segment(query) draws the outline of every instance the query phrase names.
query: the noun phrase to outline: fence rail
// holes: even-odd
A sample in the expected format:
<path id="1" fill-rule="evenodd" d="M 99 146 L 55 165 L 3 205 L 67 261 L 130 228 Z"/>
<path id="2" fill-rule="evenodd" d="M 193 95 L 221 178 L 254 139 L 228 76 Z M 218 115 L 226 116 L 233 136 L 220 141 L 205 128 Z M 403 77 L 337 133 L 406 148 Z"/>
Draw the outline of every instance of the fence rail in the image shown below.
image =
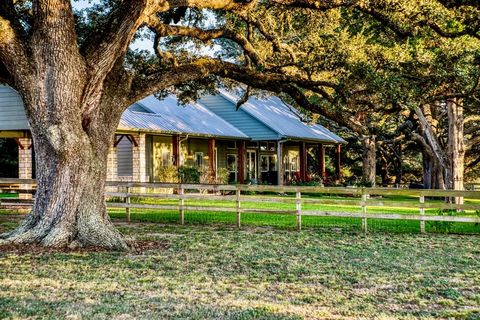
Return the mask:
<path id="1" fill-rule="evenodd" d="M 368 231 L 368 219 L 403 220 L 419 221 L 420 232 L 425 233 L 425 221 L 475 223 L 480 225 L 480 191 L 466 191 L 412 189 L 321 187 L 299 186 L 183 184 L 166 183 L 119 182 L 110 181 L 106 183 L 107 190 L 105 194 L 108 208 L 124 209 L 129 222 L 131 209 L 147 209 L 177 211 L 179 215 L 178 219 L 181 224 L 185 224 L 185 211 L 196 211 L 222 212 L 235 214 L 237 227 L 242 226 L 242 213 L 265 214 L 277 214 L 292 215 L 296 217 L 296 228 L 301 231 L 303 216 L 350 218 L 361 219 L 363 231 Z M 0 192 L 34 193 L 35 180 L 17 179 L 0 179 Z M 28 208 L 34 202 L 13 198 L 0 198 L 0 208 Z M 243 206 L 248 203 L 280 203 L 293 205 L 288 209 L 275 209 Z M 372 208 L 399 208 L 410 209 L 413 213 L 368 212 Z M 345 210 L 319 210 L 305 209 L 306 206 L 316 204 L 346 207 Z M 169 200 L 178 200 L 177 204 L 145 203 L 138 203 L 140 199 Z M 426 214 L 426 209 L 451 210 L 459 214 L 451 215 Z M 205 205 L 202 201 L 222 201 L 233 206 Z M 385 198 L 393 196 L 410 197 L 410 201 L 392 200 Z M 335 195 L 341 199 L 332 199 L 318 198 L 319 195 Z M 185 203 L 190 200 L 198 200 L 194 205 Z M 253 192 L 262 193 L 256 196 L 248 195 Z M 468 198 L 470 203 L 463 203 L 463 198 Z M 476 211 L 469 214 L 460 214 L 467 211 Z M 412 202 L 411 198 L 417 198 L 419 201 Z M 359 208 L 358 213 L 353 208 Z"/>

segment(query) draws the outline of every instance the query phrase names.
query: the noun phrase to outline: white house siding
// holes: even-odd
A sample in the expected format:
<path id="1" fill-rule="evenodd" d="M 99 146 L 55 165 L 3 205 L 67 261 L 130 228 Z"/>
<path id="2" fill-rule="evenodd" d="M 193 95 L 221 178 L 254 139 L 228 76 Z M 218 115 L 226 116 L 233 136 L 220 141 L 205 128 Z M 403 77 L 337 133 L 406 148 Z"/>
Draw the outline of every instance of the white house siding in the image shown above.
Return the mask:
<path id="1" fill-rule="evenodd" d="M 0 85 L 0 130 L 4 131 L 13 130 L 29 130 L 29 125 L 26 116 L 22 100 L 19 94 L 15 90 L 8 86 Z"/>

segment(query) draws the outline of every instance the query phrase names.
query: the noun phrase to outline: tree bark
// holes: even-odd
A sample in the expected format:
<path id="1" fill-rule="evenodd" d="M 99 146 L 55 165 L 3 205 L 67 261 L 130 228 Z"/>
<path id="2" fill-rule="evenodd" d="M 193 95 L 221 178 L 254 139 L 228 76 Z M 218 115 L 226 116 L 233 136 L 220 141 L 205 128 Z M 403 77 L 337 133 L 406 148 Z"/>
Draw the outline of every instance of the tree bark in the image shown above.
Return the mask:
<path id="1" fill-rule="evenodd" d="M 463 190 L 465 149 L 464 140 L 464 121 L 462 100 L 447 101 L 448 125 L 449 123 L 448 138 L 449 168 L 450 173 L 449 178 L 451 180 L 447 181 L 449 189 L 458 190 Z M 455 203 L 463 204 L 463 198 L 457 197 L 455 199 Z"/>
<path id="2" fill-rule="evenodd" d="M 363 181 L 372 185 L 370 186 L 375 186 L 376 172 L 376 136 L 364 136 L 362 140 L 363 152 Z"/>
<path id="3" fill-rule="evenodd" d="M 433 165 L 433 161 L 427 152 L 425 150 L 422 152 L 423 172 L 423 185 L 424 189 L 433 189 L 434 184 L 433 181 L 433 172 L 434 170 Z"/>
<path id="4" fill-rule="evenodd" d="M 15 243 L 34 243 L 52 247 L 83 246 L 96 246 L 111 249 L 126 249 L 127 245 L 121 234 L 115 229 L 108 216 L 104 196 L 104 188 L 106 177 L 108 147 L 112 142 L 116 125 L 107 123 L 91 122 L 88 132 L 83 128 L 80 113 L 82 109 L 78 103 L 82 94 L 76 96 L 74 88 L 65 88 L 65 84 L 51 89 L 47 93 L 64 95 L 62 100 L 51 100 L 36 94 L 34 101 L 24 100 L 27 105 L 35 103 L 38 111 L 35 117 L 29 117 L 36 154 L 37 190 L 32 212 L 19 228 L 6 235 L 6 240 Z M 59 118 L 47 116 L 49 110 L 60 110 L 72 115 Z M 44 117 L 39 117 L 42 111 L 46 111 Z"/>

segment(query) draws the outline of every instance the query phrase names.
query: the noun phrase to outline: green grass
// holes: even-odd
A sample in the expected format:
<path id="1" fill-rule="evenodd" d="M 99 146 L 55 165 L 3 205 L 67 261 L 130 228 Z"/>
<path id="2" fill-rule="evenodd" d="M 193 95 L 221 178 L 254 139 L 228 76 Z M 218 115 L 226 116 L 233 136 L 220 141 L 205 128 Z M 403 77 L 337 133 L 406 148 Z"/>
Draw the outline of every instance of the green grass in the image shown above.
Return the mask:
<path id="1" fill-rule="evenodd" d="M 302 228 L 329 229 L 338 229 L 352 231 L 358 231 L 361 227 L 361 218 L 346 218 L 302 216 Z M 418 198 L 405 196 L 390 196 L 377 199 L 385 203 L 384 207 L 367 207 L 368 213 L 412 214 L 419 215 L 419 209 L 413 206 L 418 204 Z M 291 215 L 273 214 L 243 213 L 242 218 L 242 225 L 249 226 L 269 226 L 284 229 L 294 229 L 296 225 L 295 217 Z M 186 211 L 185 220 L 187 224 L 197 225 L 201 224 L 206 225 L 220 224 L 230 226 L 236 225 L 236 213 L 217 212 L 205 210 L 196 212 Z M 417 233 L 421 232 L 419 221 L 373 219 L 368 219 L 368 228 L 370 232 L 386 232 Z M 179 220 L 178 210 L 131 209 L 131 217 L 133 221 L 177 224 Z M 426 232 L 434 233 L 480 234 L 480 224 L 468 223 L 434 222 L 426 222 Z M 242 202 L 242 208 L 247 208 L 282 210 L 295 210 L 294 195 L 279 196 L 274 194 L 268 197 L 283 199 L 291 199 L 292 203 L 255 202 L 255 194 L 252 199 Z M 302 210 L 312 210 L 334 212 L 346 212 L 361 213 L 361 207 L 357 205 L 333 205 L 322 203 L 306 203 L 302 205 Z M 190 199 L 185 201 L 185 205 L 208 207 L 216 207 L 235 208 L 235 202 L 231 200 L 205 200 Z M 151 198 L 132 198 L 132 203 L 174 205 L 178 205 L 178 200 Z M 322 195 L 303 195 L 304 199 L 342 200 L 353 201 L 360 201 L 359 198 Z M 125 219 L 125 209 L 109 209 L 110 215 L 115 218 Z M 425 209 L 425 215 L 436 215 L 441 214 L 438 209 Z M 463 216 L 478 217 L 478 214 L 471 210 L 459 214 Z M 399 201 L 413 205 L 410 207 L 397 207 L 392 204 Z M 443 203 L 443 199 L 437 198 L 435 199 L 427 199 L 427 203 Z M 465 199 L 465 204 L 480 203 L 480 200 Z"/>
<path id="2" fill-rule="evenodd" d="M 241 230 L 223 226 L 180 226 L 145 223 L 123 224 L 118 225 L 124 234 L 135 239 L 160 241 L 163 247 L 140 253 L 52 253 L 19 255 L 0 251 L 0 318 L 89 319 L 382 319 L 480 319 L 480 237 L 459 235 L 374 233 L 369 235 L 335 229 L 308 229 L 301 233 L 277 228 L 246 227 Z M 14 228 L 17 222 L 10 216 L 0 215 L 0 232 Z"/>
<path id="3" fill-rule="evenodd" d="M 18 193 L 0 193 L 0 199 L 3 198 L 16 198 L 18 197 Z"/>
<path id="4" fill-rule="evenodd" d="M 286 229 L 294 229 L 296 225 L 295 217 L 290 215 L 273 214 L 243 213 L 242 218 L 242 225 L 251 226 L 271 226 Z M 361 218 L 348 218 L 326 217 L 302 216 L 302 222 L 303 228 L 339 228 L 343 230 L 359 230 L 361 226 Z M 186 211 L 185 220 L 187 224 L 217 224 L 236 225 L 236 213 L 206 211 Z M 420 233 L 419 221 L 368 219 L 368 226 L 370 231 Z M 165 223 L 177 223 L 179 219 L 178 210 L 131 209 L 131 218 L 135 221 Z M 426 232 L 447 233 L 480 234 L 480 225 L 471 223 L 431 222 L 426 222 Z M 419 214 L 419 208 L 399 207 L 387 204 L 400 201 L 414 205 L 418 204 L 418 199 L 404 196 L 398 197 L 387 197 L 380 199 L 387 205 L 383 207 L 367 207 L 368 213 L 413 214 Z M 332 205 L 320 203 L 307 203 L 302 205 L 302 210 L 312 210 L 334 212 L 347 212 L 362 213 L 359 205 Z M 290 210 L 295 210 L 295 203 L 256 202 L 252 200 L 242 202 L 242 208 Z M 207 200 L 185 200 L 185 205 L 208 207 L 235 207 L 235 201 Z M 178 200 L 162 199 L 132 199 L 133 203 L 151 204 L 178 205 Z M 330 200 L 348 200 L 359 201 L 359 199 L 352 198 L 323 196 L 309 197 L 304 198 L 310 198 Z M 110 209 L 109 212 L 112 217 L 125 219 L 125 209 Z M 424 214 L 433 215 L 441 214 L 438 209 L 426 209 Z M 467 216 L 477 216 L 472 210 L 460 214 Z M 429 199 L 428 202 L 441 204 L 444 200 L 436 199 Z M 474 200 L 465 199 L 465 203 L 475 203 Z M 290 197 L 294 201 L 291 196 L 284 196 L 283 199 Z"/>

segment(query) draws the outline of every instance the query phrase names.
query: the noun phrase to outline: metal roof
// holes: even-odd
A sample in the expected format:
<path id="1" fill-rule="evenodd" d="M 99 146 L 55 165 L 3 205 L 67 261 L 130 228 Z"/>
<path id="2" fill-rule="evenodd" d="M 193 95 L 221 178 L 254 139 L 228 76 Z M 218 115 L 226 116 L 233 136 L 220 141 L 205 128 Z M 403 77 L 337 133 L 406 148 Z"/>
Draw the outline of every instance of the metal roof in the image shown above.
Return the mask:
<path id="1" fill-rule="evenodd" d="M 249 97 L 248 101 L 241 106 L 241 109 L 254 117 L 270 128 L 286 138 L 295 139 L 301 139 L 326 142 L 329 143 L 346 143 L 346 141 L 319 124 L 310 124 L 304 121 L 299 111 L 293 107 L 285 103 L 278 97 L 271 95 L 266 98 L 262 98 L 253 96 Z M 236 102 L 240 98 L 233 93 L 222 89 L 218 92 L 233 103 L 236 108 Z"/>
<path id="2" fill-rule="evenodd" d="M 181 106 L 174 95 L 170 95 L 165 98 L 160 100 L 153 96 L 147 97 L 139 101 L 130 107 L 123 113 L 118 129 L 121 130 L 142 130 L 163 133 L 188 134 L 200 136 L 214 136 L 219 137 L 248 139 L 248 136 L 203 106 L 197 103 Z"/>

